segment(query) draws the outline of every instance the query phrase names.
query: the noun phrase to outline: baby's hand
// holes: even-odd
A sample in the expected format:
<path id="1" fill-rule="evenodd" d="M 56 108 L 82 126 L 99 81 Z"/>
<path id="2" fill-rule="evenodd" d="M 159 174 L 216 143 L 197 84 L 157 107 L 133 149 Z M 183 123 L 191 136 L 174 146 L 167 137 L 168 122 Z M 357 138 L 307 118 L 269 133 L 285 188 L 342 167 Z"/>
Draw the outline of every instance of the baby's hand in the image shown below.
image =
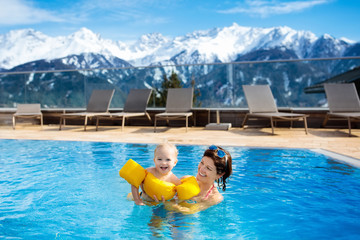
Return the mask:
<path id="1" fill-rule="evenodd" d="M 153 197 L 154 197 L 155 202 L 159 203 L 160 202 L 157 198 L 155 194 Z M 162 203 L 165 203 L 165 199 L 163 195 L 162 198 Z"/>
<path id="2" fill-rule="evenodd" d="M 136 202 L 136 200 L 134 201 L 136 205 L 140 205 L 141 206 L 145 205 L 141 199 L 137 200 Z"/>
<path id="3" fill-rule="evenodd" d="M 178 195 L 176 194 L 173 199 L 175 200 L 175 203 L 179 203 L 181 201 L 178 199 Z"/>

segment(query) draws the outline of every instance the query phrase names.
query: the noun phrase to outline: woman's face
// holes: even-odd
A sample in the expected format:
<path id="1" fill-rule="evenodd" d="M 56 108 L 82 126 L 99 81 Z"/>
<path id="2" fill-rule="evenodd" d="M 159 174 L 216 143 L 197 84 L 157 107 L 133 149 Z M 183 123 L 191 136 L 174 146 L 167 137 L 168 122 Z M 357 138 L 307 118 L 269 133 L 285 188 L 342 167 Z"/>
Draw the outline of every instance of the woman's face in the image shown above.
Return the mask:
<path id="1" fill-rule="evenodd" d="M 214 162 L 211 157 L 204 156 L 201 160 L 198 166 L 198 172 L 196 177 L 198 181 L 203 182 L 208 182 L 212 183 L 220 177 L 222 176 L 220 175 L 218 175 L 217 172 Z"/>

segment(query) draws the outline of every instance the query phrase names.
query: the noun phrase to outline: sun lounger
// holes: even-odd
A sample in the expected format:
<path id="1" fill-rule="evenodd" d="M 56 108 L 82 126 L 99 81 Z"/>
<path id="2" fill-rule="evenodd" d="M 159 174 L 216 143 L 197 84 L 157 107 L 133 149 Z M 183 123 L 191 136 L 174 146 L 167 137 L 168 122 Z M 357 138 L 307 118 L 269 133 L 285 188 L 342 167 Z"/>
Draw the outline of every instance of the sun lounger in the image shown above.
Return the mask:
<path id="1" fill-rule="evenodd" d="M 165 112 L 161 113 L 155 115 L 154 128 L 154 132 L 156 132 L 157 122 L 158 119 L 166 119 L 167 121 L 175 119 L 185 119 L 186 123 L 186 133 L 188 130 L 188 118 L 194 114 L 191 112 L 193 101 L 193 88 L 172 88 L 168 90 L 166 105 L 166 108 Z"/>
<path id="2" fill-rule="evenodd" d="M 150 123 L 151 121 L 150 115 L 146 112 L 146 108 L 152 91 L 151 89 L 132 89 L 129 93 L 126 100 L 124 107 L 123 112 L 119 112 L 97 115 L 96 118 L 97 118 L 96 125 L 96 130 L 98 130 L 99 122 L 99 120 L 104 118 L 117 119 L 122 119 L 122 126 L 121 130 L 123 131 L 125 124 L 126 118 L 137 117 L 145 116 L 149 119 Z"/>
<path id="3" fill-rule="evenodd" d="M 306 135 L 308 133 L 307 126 L 307 115 L 303 114 L 289 113 L 283 112 L 279 112 L 274 99 L 273 95 L 269 86 L 267 85 L 256 85 L 252 86 L 248 85 L 243 85 L 245 95 L 248 105 L 249 109 L 249 113 L 246 114 L 242 124 L 242 128 L 249 118 L 266 118 L 270 120 L 272 130 L 272 134 L 274 134 L 274 121 L 297 121 L 301 120 L 304 121 L 304 126 Z"/>
<path id="4" fill-rule="evenodd" d="M 15 114 L 13 114 L 13 129 L 15 130 L 16 123 L 16 119 L 19 118 L 31 118 L 40 119 L 41 128 L 43 125 L 43 116 L 41 110 L 41 105 L 39 104 L 18 104 L 17 106 L 17 110 Z"/>
<path id="5" fill-rule="evenodd" d="M 342 119 L 346 119 L 348 123 L 349 136 L 351 136 L 351 122 L 360 120 L 360 104 L 359 97 L 356 90 L 354 82 L 347 84 L 324 84 L 325 91 L 328 103 L 329 111 L 324 119 L 323 126 L 325 126 L 330 118 Z"/>
<path id="6" fill-rule="evenodd" d="M 61 130 L 64 120 L 68 118 L 84 118 L 84 131 L 86 131 L 86 129 L 88 118 L 90 118 L 103 114 L 107 114 L 115 89 L 110 89 L 112 90 L 93 90 L 92 94 L 91 95 L 85 112 L 72 113 L 62 114 L 60 118 L 60 123 L 59 130 Z"/>

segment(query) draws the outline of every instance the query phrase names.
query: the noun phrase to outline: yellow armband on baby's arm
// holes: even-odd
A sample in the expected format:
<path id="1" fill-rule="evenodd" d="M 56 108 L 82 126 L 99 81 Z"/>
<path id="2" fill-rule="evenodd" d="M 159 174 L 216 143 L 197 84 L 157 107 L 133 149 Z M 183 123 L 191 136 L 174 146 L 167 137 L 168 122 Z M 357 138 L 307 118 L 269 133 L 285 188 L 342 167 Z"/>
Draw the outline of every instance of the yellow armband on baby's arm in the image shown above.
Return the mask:
<path id="1" fill-rule="evenodd" d="M 187 200 L 199 194 L 200 192 L 200 188 L 194 176 L 190 176 L 192 177 L 188 177 L 181 180 L 182 183 L 180 185 L 176 186 L 176 190 L 178 195 L 178 198 L 181 200 Z"/>
<path id="2" fill-rule="evenodd" d="M 163 196 L 165 200 L 169 200 L 173 198 L 176 192 L 175 185 L 174 183 L 163 181 L 155 177 L 152 173 L 148 172 L 146 178 L 145 178 L 143 187 L 147 195 L 154 199 L 154 195 L 156 196 L 159 201 L 161 201 Z"/>
<path id="3" fill-rule="evenodd" d="M 140 165 L 131 159 L 130 158 L 124 166 L 123 166 L 119 172 L 120 176 L 125 179 L 128 183 L 137 187 L 138 188 L 145 178 L 146 174 L 146 170 Z"/>
<path id="4" fill-rule="evenodd" d="M 131 159 L 129 159 L 119 172 L 120 176 L 126 180 L 129 184 L 133 185 L 138 188 L 142 182 L 144 182 L 143 186 L 145 193 L 153 199 L 154 199 L 154 194 L 160 202 L 163 196 L 165 200 L 169 200 L 174 198 L 176 191 L 180 200 L 186 200 L 192 198 L 200 193 L 200 189 L 195 177 L 191 176 L 181 180 L 181 184 L 177 186 L 174 184 L 169 182 L 163 181 L 155 177 L 152 173 L 148 172 L 140 165 Z"/>

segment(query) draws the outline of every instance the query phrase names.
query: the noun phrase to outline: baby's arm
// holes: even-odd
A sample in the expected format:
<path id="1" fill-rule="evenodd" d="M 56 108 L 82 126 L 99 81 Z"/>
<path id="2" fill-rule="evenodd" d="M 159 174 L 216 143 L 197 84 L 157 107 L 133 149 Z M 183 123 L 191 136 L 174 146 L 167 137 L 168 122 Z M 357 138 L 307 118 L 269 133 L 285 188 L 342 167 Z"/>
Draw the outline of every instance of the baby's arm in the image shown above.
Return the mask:
<path id="1" fill-rule="evenodd" d="M 136 186 L 132 185 L 131 186 L 131 190 L 135 204 L 138 205 L 145 205 L 140 197 L 139 190 Z"/>

